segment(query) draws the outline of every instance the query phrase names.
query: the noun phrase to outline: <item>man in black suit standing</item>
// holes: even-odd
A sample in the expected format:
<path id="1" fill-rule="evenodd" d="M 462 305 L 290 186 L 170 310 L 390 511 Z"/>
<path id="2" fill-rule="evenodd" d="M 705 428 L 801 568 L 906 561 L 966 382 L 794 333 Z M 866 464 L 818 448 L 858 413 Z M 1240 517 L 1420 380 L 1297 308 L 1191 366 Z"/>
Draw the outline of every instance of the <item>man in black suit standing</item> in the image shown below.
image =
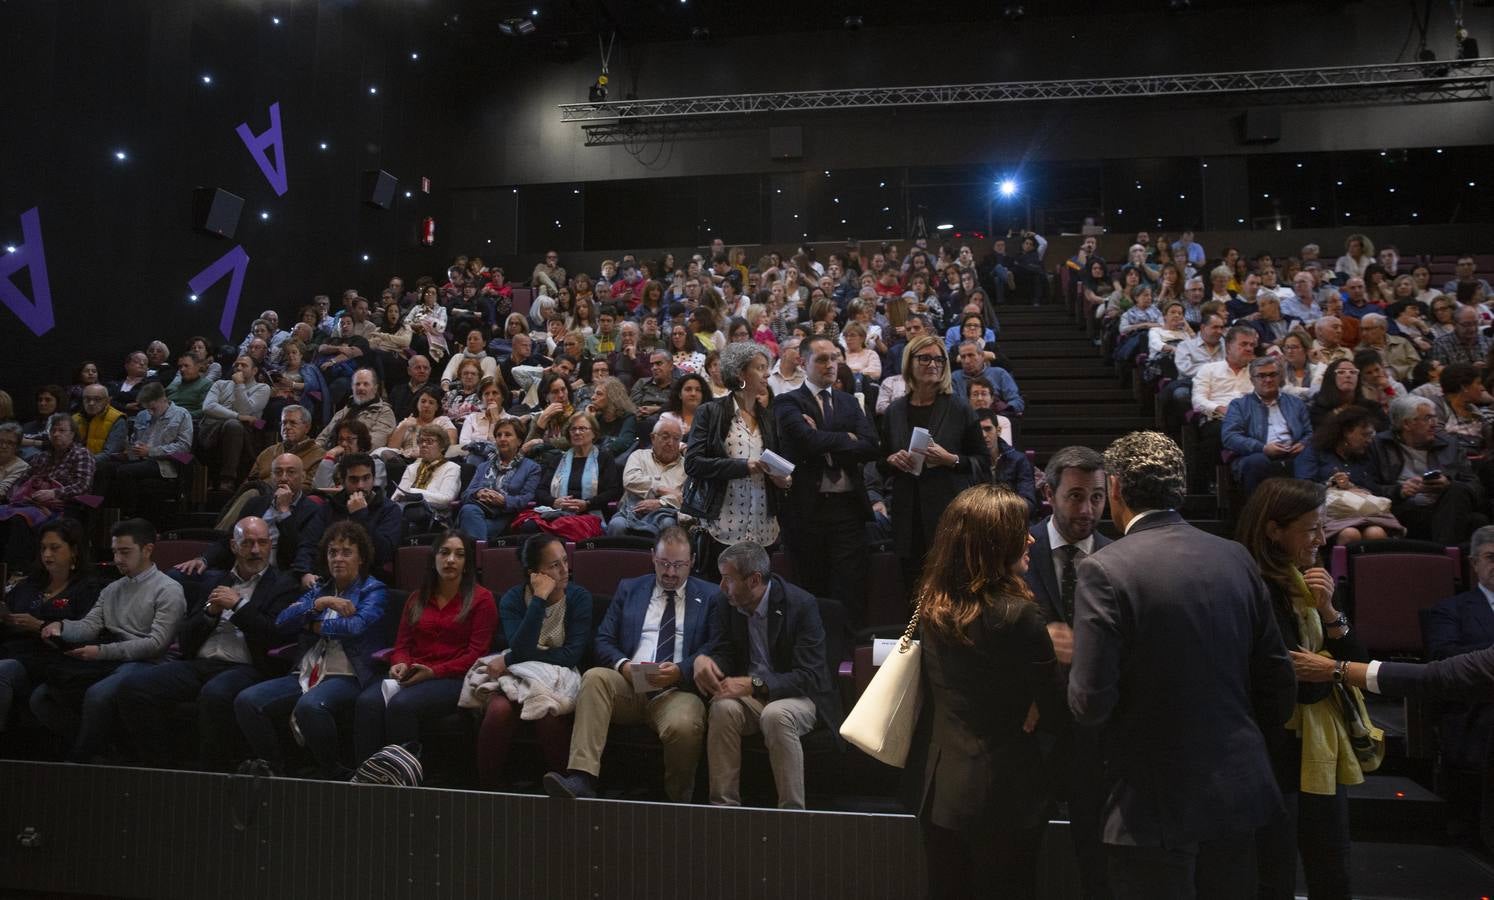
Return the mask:
<path id="1" fill-rule="evenodd" d="M 879 443 L 875 429 L 854 396 L 832 388 L 837 365 L 835 342 L 822 335 L 808 338 L 800 345 L 805 377 L 801 387 L 774 398 L 773 407 L 783 441 L 784 456 L 796 465 L 789 497 L 791 515 L 783 517 L 796 580 L 813 595 L 834 598 L 845 607 L 852 630 L 863 626 L 869 549 L 865 539 L 865 525 L 873 516 L 863 476 L 864 464 L 879 457 Z"/>
<path id="2" fill-rule="evenodd" d="M 179 631 L 181 658 L 137 671 L 123 682 L 118 695 L 118 711 L 142 764 L 160 766 L 170 765 L 170 718 L 177 703 L 197 701 L 202 764 L 226 771 L 233 755 L 232 744 L 241 741 L 232 706 L 237 693 L 281 671 L 272 667 L 268 652 L 283 641 L 274 628 L 277 615 L 296 597 L 296 582 L 270 565 L 270 532 L 265 520 L 249 516 L 236 523 L 232 542 L 233 564 L 229 571 L 209 571 L 199 585 L 201 592 L 188 591 L 189 609 Z"/>
<path id="3" fill-rule="evenodd" d="M 1295 709 L 1296 681 L 1256 564 L 1242 546 L 1190 527 L 1176 511 L 1184 499 L 1184 454 L 1170 438 L 1155 432 L 1135 432 L 1115 441 L 1104 454 L 1112 518 L 1126 536 L 1083 560 L 1078 566 L 1069 701 L 1077 724 L 1100 727 L 1106 797 L 1102 828 L 1112 893 L 1121 900 L 1256 897 L 1255 830 L 1281 814 L 1282 805 L 1259 723 L 1285 724 Z"/>
<path id="4" fill-rule="evenodd" d="M 722 551 L 718 560 L 722 587 L 713 600 L 712 647 L 695 658 L 694 677 L 701 696 L 709 698 L 707 749 L 711 804 L 740 806 L 739 784 L 742 735 L 761 732 L 768 751 L 780 809 L 804 809 L 805 803 L 802 738 L 821 722 L 838 736 L 841 708 L 831 685 L 826 662 L 825 634 L 816 598 L 772 574 L 768 554 L 759 544 L 743 541 Z"/>
<path id="5" fill-rule="evenodd" d="M 1074 606 L 1079 562 L 1112 542 L 1095 530 L 1106 508 L 1106 482 L 1103 456 L 1091 448 L 1071 445 L 1056 452 L 1048 463 L 1043 491 L 1054 513 L 1030 528 L 1029 566 L 1023 576 L 1045 616 L 1061 674 L 1066 680 L 1073 655 Z M 1101 816 L 1104 799 L 1097 730 L 1091 727 L 1060 728 L 1050 759 L 1060 795 L 1066 793 L 1070 817 L 1070 834 L 1075 848 L 1083 894 L 1089 900 L 1110 897 L 1101 840 Z"/>

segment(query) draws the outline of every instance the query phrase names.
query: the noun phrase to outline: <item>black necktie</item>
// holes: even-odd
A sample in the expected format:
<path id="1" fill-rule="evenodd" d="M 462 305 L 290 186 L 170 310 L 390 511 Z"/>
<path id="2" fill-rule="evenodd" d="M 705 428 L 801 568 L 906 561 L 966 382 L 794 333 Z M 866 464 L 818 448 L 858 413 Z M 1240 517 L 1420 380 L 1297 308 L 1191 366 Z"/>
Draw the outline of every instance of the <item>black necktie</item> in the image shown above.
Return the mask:
<path id="1" fill-rule="evenodd" d="M 1069 544 L 1058 548 L 1062 564 L 1062 572 L 1060 588 L 1062 610 L 1066 623 L 1072 626 L 1074 617 L 1074 600 L 1077 581 L 1076 559 L 1081 551 L 1076 545 Z"/>
<path id="2" fill-rule="evenodd" d="M 674 650 L 676 638 L 676 591 L 665 591 L 665 603 L 658 632 L 658 641 L 654 660 L 659 663 L 668 662 L 673 662 Z"/>
<path id="3" fill-rule="evenodd" d="M 819 391 L 819 396 L 822 413 L 822 419 L 825 430 L 831 430 L 833 426 L 833 402 L 830 390 L 826 388 Z M 833 485 L 839 483 L 843 474 L 839 466 L 835 464 L 831 455 L 827 453 L 824 457 L 826 466 L 825 476 L 826 482 Z"/>

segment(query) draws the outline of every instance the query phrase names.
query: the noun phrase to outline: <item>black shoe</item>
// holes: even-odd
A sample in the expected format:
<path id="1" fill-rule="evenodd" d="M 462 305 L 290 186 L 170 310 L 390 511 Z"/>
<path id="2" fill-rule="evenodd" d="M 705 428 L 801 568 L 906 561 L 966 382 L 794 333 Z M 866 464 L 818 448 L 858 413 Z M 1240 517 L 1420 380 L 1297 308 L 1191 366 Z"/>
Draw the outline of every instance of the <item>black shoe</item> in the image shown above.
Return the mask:
<path id="1" fill-rule="evenodd" d="M 555 772 L 548 772 L 543 778 L 543 785 L 546 792 L 550 797 L 570 799 L 580 799 L 595 798 L 596 794 L 592 784 L 591 776 L 578 772 L 566 774 Z"/>

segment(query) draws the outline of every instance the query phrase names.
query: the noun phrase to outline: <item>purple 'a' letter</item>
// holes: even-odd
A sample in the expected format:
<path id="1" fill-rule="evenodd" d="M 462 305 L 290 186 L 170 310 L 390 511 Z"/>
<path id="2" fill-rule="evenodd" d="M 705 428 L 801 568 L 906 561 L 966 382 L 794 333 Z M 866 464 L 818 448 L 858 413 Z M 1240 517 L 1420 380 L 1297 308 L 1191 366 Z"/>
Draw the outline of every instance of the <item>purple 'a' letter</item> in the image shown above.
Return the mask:
<path id="1" fill-rule="evenodd" d="M 278 196 L 283 196 L 288 190 L 285 149 L 278 101 L 269 107 L 270 127 L 261 135 L 254 135 L 247 122 L 238 125 L 236 131 L 266 178 Z M 273 146 L 277 165 L 272 165 L 267 150 Z"/>
<path id="2" fill-rule="evenodd" d="M 24 244 L 13 252 L 0 256 L 0 301 L 8 308 L 38 337 L 54 328 L 55 321 L 40 225 L 38 208 L 34 207 L 22 213 L 20 218 Z M 34 300 L 28 300 L 11 278 L 17 271 L 29 267 Z"/>
<path id="3" fill-rule="evenodd" d="M 200 295 L 227 275 L 232 274 L 227 296 L 219 327 L 221 334 L 227 339 L 232 339 L 232 330 L 248 264 L 250 259 L 242 246 L 236 246 L 193 277 L 189 282 L 189 287 L 194 294 Z"/>

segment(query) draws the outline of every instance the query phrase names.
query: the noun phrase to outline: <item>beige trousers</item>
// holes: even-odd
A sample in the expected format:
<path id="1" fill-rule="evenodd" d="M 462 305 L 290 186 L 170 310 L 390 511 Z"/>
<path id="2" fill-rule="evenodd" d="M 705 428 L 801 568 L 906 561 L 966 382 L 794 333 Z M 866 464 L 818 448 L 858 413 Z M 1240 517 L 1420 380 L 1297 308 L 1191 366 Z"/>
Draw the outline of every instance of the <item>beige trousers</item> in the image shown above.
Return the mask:
<path id="1" fill-rule="evenodd" d="M 596 776 L 600 774 L 602 754 L 607 740 L 609 724 L 629 725 L 646 723 L 659 737 L 663 745 L 666 793 L 671 802 L 690 803 L 692 798 L 695 778 L 705 731 L 705 706 L 700 697 L 680 688 L 651 697 L 635 692 L 630 681 L 617 671 L 604 667 L 594 667 L 584 672 L 575 710 L 568 768 Z"/>
<path id="2" fill-rule="evenodd" d="M 801 809 L 805 808 L 804 793 L 803 752 L 800 737 L 812 730 L 816 721 L 816 710 L 812 700 L 803 697 L 785 698 L 763 704 L 752 697 L 713 700 L 710 705 L 708 746 L 710 802 L 715 805 L 740 806 L 741 736 L 761 732 L 768 751 L 780 809 Z"/>

